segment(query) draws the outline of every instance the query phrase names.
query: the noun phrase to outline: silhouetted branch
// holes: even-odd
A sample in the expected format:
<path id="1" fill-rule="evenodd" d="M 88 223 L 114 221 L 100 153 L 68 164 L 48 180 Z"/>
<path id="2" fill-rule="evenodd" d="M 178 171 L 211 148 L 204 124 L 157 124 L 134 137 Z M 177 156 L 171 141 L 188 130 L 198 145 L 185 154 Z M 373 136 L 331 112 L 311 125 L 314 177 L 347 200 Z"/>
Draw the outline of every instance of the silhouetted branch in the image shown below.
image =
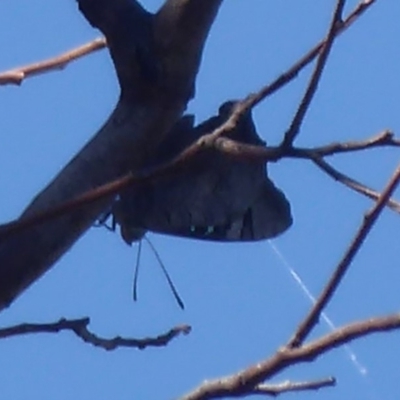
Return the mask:
<path id="1" fill-rule="evenodd" d="M 125 347 L 144 349 L 148 347 L 158 347 L 165 346 L 171 341 L 182 334 L 186 335 L 190 333 L 191 327 L 187 325 L 176 326 L 165 333 L 152 338 L 132 339 L 134 338 L 123 338 L 119 336 L 109 339 L 103 338 L 94 333 L 87 328 L 90 323 L 90 318 L 85 318 L 70 320 L 63 318 L 54 323 L 34 324 L 26 323 L 0 329 L 0 339 L 29 334 L 46 333 L 58 333 L 62 331 L 71 331 L 85 342 L 109 351 L 114 350 L 118 348 Z"/>

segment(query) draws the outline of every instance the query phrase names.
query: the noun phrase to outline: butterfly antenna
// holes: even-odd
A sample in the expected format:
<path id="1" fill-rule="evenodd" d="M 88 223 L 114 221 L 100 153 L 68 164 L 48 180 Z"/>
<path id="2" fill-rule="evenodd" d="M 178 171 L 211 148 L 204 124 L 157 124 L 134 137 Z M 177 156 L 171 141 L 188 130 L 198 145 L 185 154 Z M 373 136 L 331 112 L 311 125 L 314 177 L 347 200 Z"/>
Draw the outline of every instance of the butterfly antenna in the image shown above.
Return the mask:
<path id="1" fill-rule="evenodd" d="M 133 286 L 133 299 L 136 303 L 137 299 L 137 293 L 138 281 L 139 271 L 141 252 L 142 244 L 142 240 L 139 240 L 136 261 L 134 277 Z"/>
<path id="2" fill-rule="evenodd" d="M 179 294 L 161 258 L 158 252 L 150 240 L 145 236 L 144 237 L 144 238 L 151 248 L 154 253 L 167 281 L 174 296 L 176 301 L 181 309 L 185 309 L 184 303 Z"/>

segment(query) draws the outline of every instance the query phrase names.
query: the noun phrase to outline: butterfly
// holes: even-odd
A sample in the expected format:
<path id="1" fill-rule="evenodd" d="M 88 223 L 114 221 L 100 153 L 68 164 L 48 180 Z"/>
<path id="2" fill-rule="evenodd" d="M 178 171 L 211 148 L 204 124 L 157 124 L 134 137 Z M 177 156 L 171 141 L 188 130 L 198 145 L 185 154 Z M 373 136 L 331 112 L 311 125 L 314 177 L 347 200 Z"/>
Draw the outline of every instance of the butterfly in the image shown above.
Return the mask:
<path id="1" fill-rule="evenodd" d="M 130 244 L 141 239 L 147 231 L 195 239 L 225 242 L 256 241 L 274 237 L 282 233 L 290 227 L 292 220 L 290 205 L 284 194 L 274 184 L 268 176 L 265 162 L 235 159 L 215 149 L 210 148 L 199 152 L 176 172 L 129 187 L 119 194 L 113 205 L 111 212 L 116 223 L 120 226 L 121 236 L 126 243 Z M 190 115 L 183 116 L 165 137 L 158 150 L 145 167 L 151 168 L 173 159 L 183 150 L 204 135 L 211 132 L 226 121 L 236 103 L 230 100 L 219 107 L 219 114 L 194 127 L 194 117 Z M 265 145 L 258 135 L 250 111 L 239 120 L 236 127 L 226 136 L 236 141 L 254 145 Z"/>

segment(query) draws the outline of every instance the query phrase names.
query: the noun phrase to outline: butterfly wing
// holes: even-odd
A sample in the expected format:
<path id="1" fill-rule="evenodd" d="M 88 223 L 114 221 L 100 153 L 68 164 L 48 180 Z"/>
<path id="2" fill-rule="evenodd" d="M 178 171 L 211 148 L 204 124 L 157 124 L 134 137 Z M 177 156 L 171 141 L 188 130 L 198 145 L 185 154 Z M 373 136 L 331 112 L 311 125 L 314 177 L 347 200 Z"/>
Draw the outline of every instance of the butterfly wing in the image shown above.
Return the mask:
<path id="1" fill-rule="evenodd" d="M 137 239 L 138 230 L 150 230 L 155 232 L 200 239 L 219 241 L 253 241 L 275 236 L 285 230 L 291 223 L 290 206 L 284 195 L 273 184 L 268 177 L 263 163 L 239 161 L 213 149 L 206 149 L 190 159 L 184 167 L 172 175 L 164 176 L 128 189 L 120 195 L 120 199 L 114 204 L 114 214 L 121 227 L 122 237 L 129 243 Z M 233 103 L 228 103 L 221 107 L 219 116 L 211 118 L 196 128 L 187 129 L 190 124 L 188 119 L 182 120 L 172 133 L 168 135 L 155 159 L 160 163 L 170 159 L 178 154 L 185 148 L 203 135 L 212 131 L 223 123 L 229 114 Z M 251 116 L 245 116 L 231 133 L 230 138 L 246 143 L 255 144 L 263 143 L 257 135 Z"/>

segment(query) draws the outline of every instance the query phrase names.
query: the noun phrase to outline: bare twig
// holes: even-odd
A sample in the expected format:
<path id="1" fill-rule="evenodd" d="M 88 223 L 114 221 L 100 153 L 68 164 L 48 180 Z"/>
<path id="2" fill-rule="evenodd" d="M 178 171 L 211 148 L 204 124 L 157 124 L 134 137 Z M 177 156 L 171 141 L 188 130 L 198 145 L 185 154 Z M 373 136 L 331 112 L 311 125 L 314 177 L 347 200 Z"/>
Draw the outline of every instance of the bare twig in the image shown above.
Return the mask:
<path id="1" fill-rule="evenodd" d="M 85 342 L 109 351 L 122 347 L 126 347 L 142 349 L 149 347 L 158 347 L 165 346 L 171 341 L 182 334 L 186 335 L 190 333 L 191 327 L 187 325 L 176 326 L 165 333 L 156 337 L 139 339 L 116 337 L 109 339 L 102 338 L 89 330 L 88 326 L 90 322 L 90 318 L 85 318 L 69 320 L 63 318 L 54 323 L 36 324 L 30 324 L 26 323 L 5 328 L 0 328 L 0 339 L 19 335 L 23 335 L 37 333 L 57 333 L 61 331 L 71 331 Z"/>
<path id="2" fill-rule="evenodd" d="M 349 188 L 373 200 L 377 201 L 381 195 L 380 193 L 352 178 L 342 173 L 336 169 L 322 158 L 316 157 L 312 161 L 320 168 L 330 176 L 337 181 L 343 184 Z M 387 202 L 386 206 L 398 213 L 400 213 L 400 203 L 394 199 L 390 198 Z"/>
<path id="3" fill-rule="evenodd" d="M 305 93 L 288 130 L 285 134 L 281 147 L 288 148 L 292 147 L 294 141 L 300 130 L 301 125 L 310 106 L 316 92 L 325 67 L 336 36 L 337 26 L 342 24 L 342 15 L 344 6 L 346 2 L 345 0 L 337 0 L 336 5 L 325 42 L 321 50 L 313 72 Z"/>
<path id="4" fill-rule="evenodd" d="M 43 74 L 51 71 L 64 69 L 69 63 L 89 54 L 102 49 L 106 47 L 106 40 L 103 38 L 97 38 L 92 41 L 68 51 L 58 56 L 22 67 L 18 67 L 11 70 L 0 73 L 0 85 L 6 85 L 10 84 L 15 85 L 19 85 L 27 78 L 37 75 Z"/>
<path id="5" fill-rule="evenodd" d="M 364 140 L 331 143 L 323 146 L 306 148 L 300 147 L 283 148 L 280 146 L 258 146 L 240 143 L 225 137 L 220 137 L 216 139 L 210 135 L 206 135 L 202 137 L 201 144 L 204 147 L 213 147 L 218 150 L 241 160 L 246 159 L 268 162 L 272 161 L 274 162 L 284 158 L 294 158 L 313 159 L 315 156 L 321 158 L 346 153 L 350 153 L 369 149 L 387 147 L 400 147 L 400 139 L 396 138 L 393 132 L 386 130 Z"/>
<path id="6" fill-rule="evenodd" d="M 323 157 L 335 155 L 343 153 L 361 151 L 368 149 L 374 148 L 378 148 L 386 146 L 393 147 L 400 147 L 400 140 L 394 136 L 393 132 L 389 130 L 385 130 L 369 138 L 363 140 L 357 141 L 352 141 L 337 143 L 332 143 L 325 146 L 317 147 L 308 150 L 306 149 L 302 150 L 301 148 L 296 149 L 295 152 L 307 151 L 311 151 L 320 157 Z"/>
<path id="7" fill-rule="evenodd" d="M 274 81 L 272 83 L 265 86 L 259 91 L 248 98 L 248 107 L 251 108 L 259 103 L 267 97 L 295 78 L 301 70 L 313 61 L 321 51 L 326 42 L 326 39 L 324 39 L 316 45 L 301 58 L 289 69 L 282 74 Z M 375 0 L 361 0 L 359 4 L 354 9 L 345 19 L 341 24 L 335 26 L 336 31 L 336 35 L 340 35 L 352 25 L 356 21 L 377 1 Z"/>
<path id="8" fill-rule="evenodd" d="M 289 343 L 290 346 L 295 347 L 299 346 L 304 340 L 318 321 L 321 312 L 331 298 L 344 276 L 363 243 L 382 211 L 388 201 L 400 182 L 400 164 L 395 171 L 389 182 L 376 203 L 371 210 L 366 213 L 362 223 L 348 249 L 339 263 L 325 288 L 317 300 L 315 304 L 305 319 L 299 326 Z"/>

